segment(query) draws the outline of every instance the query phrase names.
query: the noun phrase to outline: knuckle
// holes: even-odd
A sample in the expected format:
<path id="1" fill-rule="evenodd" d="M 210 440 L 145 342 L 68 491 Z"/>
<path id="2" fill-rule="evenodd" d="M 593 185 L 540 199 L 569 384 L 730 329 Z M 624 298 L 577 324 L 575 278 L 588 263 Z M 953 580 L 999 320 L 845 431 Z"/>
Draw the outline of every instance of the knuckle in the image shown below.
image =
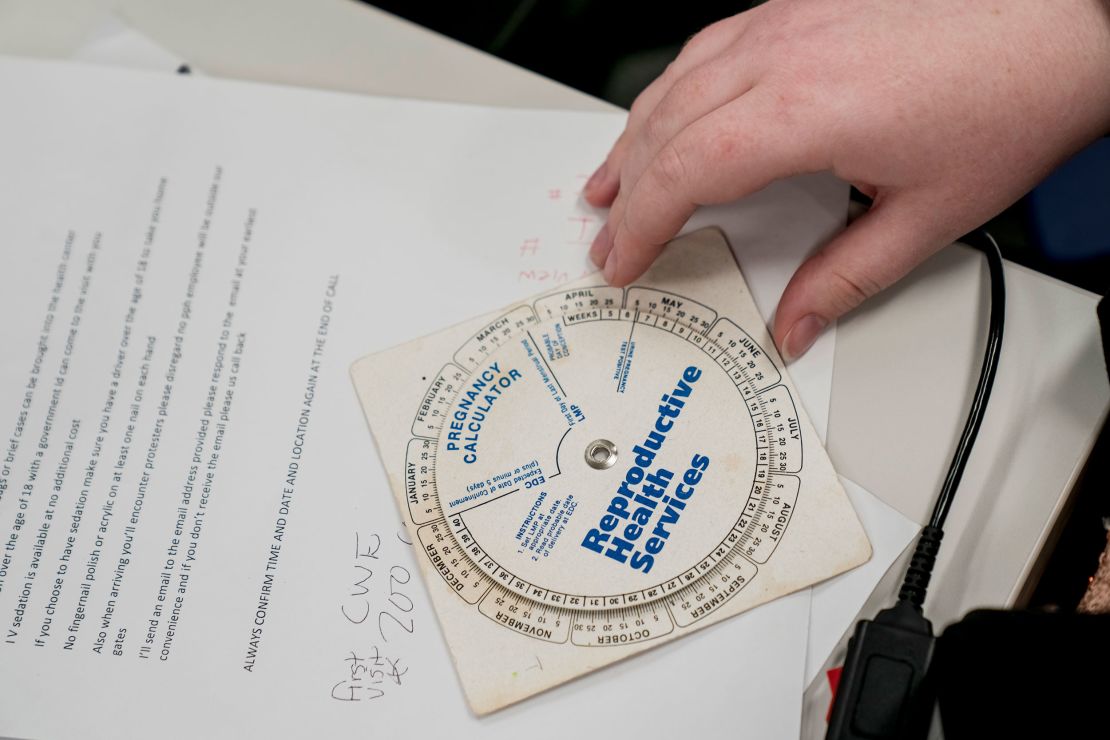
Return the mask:
<path id="1" fill-rule="evenodd" d="M 674 83 L 663 102 L 677 109 L 685 109 L 700 100 L 704 100 L 712 88 L 712 83 L 719 73 L 715 65 L 710 61 L 693 67 L 680 79 Z"/>
<path id="2" fill-rule="evenodd" d="M 669 66 L 661 75 L 652 81 L 640 91 L 633 101 L 630 110 L 630 119 L 642 121 L 652 110 L 655 106 L 659 91 L 668 85 L 668 76 L 671 72 Z"/>
<path id="3" fill-rule="evenodd" d="M 668 142 L 661 147 L 656 157 L 653 169 L 659 184 L 666 190 L 674 190 L 679 188 L 686 182 L 688 174 L 688 166 L 685 154 L 672 142 Z"/>
<path id="4" fill-rule="evenodd" d="M 706 47 L 718 43 L 729 31 L 733 24 L 734 18 L 726 18 L 713 23 L 694 34 L 688 39 L 682 50 L 682 54 L 698 54 Z"/>
<path id="5" fill-rule="evenodd" d="M 666 143 L 670 137 L 668 134 L 670 127 L 666 116 L 658 109 L 648 116 L 644 122 L 642 129 L 642 137 L 647 143 L 655 148 L 659 147 Z"/>
<path id="6" fill-rule="evenodd" d="M 680 75 L 684 59 L 681 51 L 678 56 L 667 63 L 663 70 L 656 79 L 657 79 L 662 86 L 672 81 Z"/>
<path id="7" fill-rule="evenodd" d="M 685 43 L 680 51 L 679 58 L 698 55 L 702 50 L 706 46 L 712 42 L 717 32 L 714 27 L 718 24 L 713 24 L 690 36 Z"/>
<path id="8" fill-rule="evenodd" d="M 825 278 L 832 288 L 832 299 L 835 307 L 839 313 L 845 313 L 855 308 L 869 298 L 877 294 L 883 287 L 878 281 L 868 275 L 847 272 L 841 269 L 831 269 Z"/>
<path id="9" fill-rule="evenodd" d="M 645 117 L 649 109 L 648 107 L 647 94 L 648 92 L 645 88 L 634 100 L 630 108 L 630 120 L 637 120 Z"/>

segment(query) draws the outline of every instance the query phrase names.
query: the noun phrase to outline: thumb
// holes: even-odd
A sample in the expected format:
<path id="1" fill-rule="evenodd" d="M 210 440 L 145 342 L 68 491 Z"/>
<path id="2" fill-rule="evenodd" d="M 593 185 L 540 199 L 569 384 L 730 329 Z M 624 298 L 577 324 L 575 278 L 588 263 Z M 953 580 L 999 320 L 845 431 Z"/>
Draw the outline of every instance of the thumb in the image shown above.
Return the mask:
<path id="1" fill-rule="evenodd" d="M 945 244 L 946 240 L 931 227 L 927 208 L 909 193 L 896 193 L 876 201 L 876 205 L 800 266 L 783 292 L 776 312 L 773 334 L 784 360 L 790 363 L 805 353 L 828 325 L 869 298 L 897 281 Z"/>

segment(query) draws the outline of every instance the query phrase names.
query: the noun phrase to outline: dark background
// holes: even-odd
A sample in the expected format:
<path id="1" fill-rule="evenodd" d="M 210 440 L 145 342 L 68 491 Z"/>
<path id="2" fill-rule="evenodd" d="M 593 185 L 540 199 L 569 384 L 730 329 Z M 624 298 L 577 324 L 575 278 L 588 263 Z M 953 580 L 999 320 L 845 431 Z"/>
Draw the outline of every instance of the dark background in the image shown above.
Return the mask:
<path id="1" fill-rule="evenodd" d="M 758 2 L 725 3 L 714 0 L 651 5 L 620 0 L 489 0 L 483 3 L 451 4 L 394 0 L 376 0 L 370 4 L 626 109 L 642 89 L 664 69 L 691 35 L 714 21 L 747 9 Z M 1110 139 L 1103 139 L 1027 197 L 987 224 L 1008 259 L 1102 295 L 1110 286 Z M 1031 597 L 1031 606 L 1070 609 L 1079 601 L 1105 542 L 1104 516 L 1110 514 L 1110 439 L 1105 430 L 1074 496 L 1074 507 L 1044 576 Z"/>
<path id="2" fill-rule="evenodd" d="M 396 0 L 387 0 L 371 4 L 577 89 L 627 108 L 639 90 L 654 78 L 677 53 L 687 38 L 714 21 L 732 15 L 757 3 L 704 0 L 682 3 L 660 3 L 653 8 L 648 4 L 614 0 L 605 2 L 586 0 L 492 0 L 480 3 L 441 4 Z"/>

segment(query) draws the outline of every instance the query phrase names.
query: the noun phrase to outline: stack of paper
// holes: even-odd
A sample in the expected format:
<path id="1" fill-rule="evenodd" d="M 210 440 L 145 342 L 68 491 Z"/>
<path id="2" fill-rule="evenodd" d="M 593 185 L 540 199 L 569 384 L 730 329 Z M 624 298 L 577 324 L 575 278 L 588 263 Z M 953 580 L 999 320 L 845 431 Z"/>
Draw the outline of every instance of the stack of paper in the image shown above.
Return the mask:
<path id="1" fill-rule="evenodd" d="M 898 516 L 858 489 L 852 498 L 876 548 L 872 563 L 818 589 L 795 594 L 479 721 L 466 708 L 346 372 L 352 359 L 587 274 L 586 248 L 604 216 L 583 206 L 577 192 L 622 126 L 621 116 L 486 109 L 360 97 L 6 59 L 0 63 L 0 92 L 7 103 L 0 138 L 0 235 L 5 245 L 0 279 L 0 306 L 7 317 L 0 366 L 0 696 L 0 735 L 56 737 L 306 735 L 388 728 L 417 736 L 445 732 L 540 737 L 603 732 L 668 732 L 740 722 L 753 737 L 796 737 L 808 662 L 820 664 L 909 533 Z M 691 227 L 715 222 L 725 229 L 766 316 L 797 262 L 843 224 L 846 188 L 825 176 L 778 183 L 741 204 L 697 214 Z M 822 430 L 827 414 L 833 340 L 831 333 L 793 373 L 808 411 Z"/>

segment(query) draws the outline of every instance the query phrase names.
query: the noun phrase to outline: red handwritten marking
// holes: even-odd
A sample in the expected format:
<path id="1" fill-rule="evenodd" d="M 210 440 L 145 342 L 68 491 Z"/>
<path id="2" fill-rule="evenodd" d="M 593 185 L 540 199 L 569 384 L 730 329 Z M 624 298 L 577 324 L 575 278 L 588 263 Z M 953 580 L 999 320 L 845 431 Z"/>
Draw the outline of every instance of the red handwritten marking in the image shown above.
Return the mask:
<path id="1" fill-rule="evenodd" d="M 561 190 L 557 188 L 548 190 L 548 198 L 551 200 L 559 200 L 562 194 Z"/>
<path id="2" fill-rule="evenodd" d="M 589 225 L 595 222 L 595 218 L 591 216 L 573 216 L 568 217 L 568 221 L 579 224 L 578 234 L 575 240 L 578 243 L 586 243 Z"/>
<path id="3" fill-rule="evenodd" d="M 553 283 L 557 284 L 569 281 L 569 276 L 567 272 L 563 270 L 532 269 L 530 270 L 521 270 L 518 274 L 518 281 L 527 282 Z"/>
<path id="4" fill-rule="evenodd" d="M 539 249 L 540 241 L 538 238 L 531 238 L 529 239 L 525 239 L 520 246 L 520 256 L 523 257 L 527 255 L 536 255 Z"/>

